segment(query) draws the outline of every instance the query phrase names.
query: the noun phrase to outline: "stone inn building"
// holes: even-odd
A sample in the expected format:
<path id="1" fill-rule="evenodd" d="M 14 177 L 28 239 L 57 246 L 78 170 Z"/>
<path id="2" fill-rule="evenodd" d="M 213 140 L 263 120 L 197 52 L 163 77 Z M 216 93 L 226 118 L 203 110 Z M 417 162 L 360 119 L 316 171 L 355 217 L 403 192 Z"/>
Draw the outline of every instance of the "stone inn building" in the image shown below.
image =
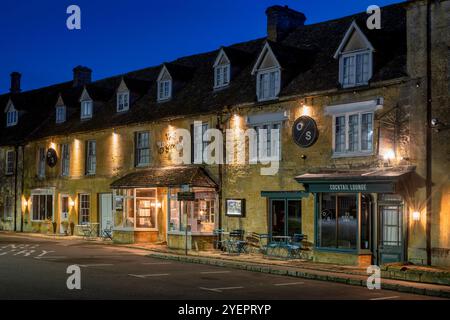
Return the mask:
<path id="1" fill-rule="evenodd" d="M 306 16 L 287 7 L 274 6 L 267 9 L 267 36 L 110 78 L 91 82 L 91 69 L 79 66 L 72 71 L 74 80 L 30 91 L 20 92 L 20 73 L 12 72 L 10 92 L 1 96 L 0 161 L 0 229 L 24 232 L 79 234 L 81 224 L 96 223 L 98 233 L 111 226 L 116 243 L 158 243 L 173 248 L 183 248 L 187 228 L 189 248 L 200 250 L 212 249 L 215 229 L 242 230 L 275 236 L 306 235 L 311 247 L 310 258 L 317 261 L 356 265 L 408 262 L 446 266 L 450 265 L 450 123 L 449 101 L 450 75 L 450 1 L 421 1 L 417 0 L 381 8 L 381 29 L 368 28 L 370 14 L 364 13 L 315 24 L 305 24 Z M 206 162 L 210 143 L 222 138 L 224 147 L 236 151 L 223 163 Z M 269 158 L 280 160 L 275 174 L 263 174 L 263 169 L 271 165 L 256 156 L 262 147 Z M 243 132 L 252 128 L 257 135 L 257 151 L 249 145 L 250 137 Z M 209 137 L 209 128 L 224 134 Z M 180 155 L 193 161 L 180 165 Z M 219 147 L 210 154 L 223 153 Z M 181 138 L 179 129 L 188 134 Z"/>

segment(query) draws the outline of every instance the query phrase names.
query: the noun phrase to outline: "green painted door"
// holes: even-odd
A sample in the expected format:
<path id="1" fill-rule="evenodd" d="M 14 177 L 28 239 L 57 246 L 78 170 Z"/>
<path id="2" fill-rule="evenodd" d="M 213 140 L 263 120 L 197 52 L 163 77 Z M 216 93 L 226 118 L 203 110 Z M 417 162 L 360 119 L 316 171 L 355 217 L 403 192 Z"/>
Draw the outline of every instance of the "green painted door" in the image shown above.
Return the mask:
<path id="1" fill-rule="evenodd" d="M 403 206 L 396 204 L 383 204 L 379 206 L 380 229 L 379 254 L 379 264 L 383 264 L 404 261 L 404 245 L 405 241 L 404 236 L 404 227 Z"/>

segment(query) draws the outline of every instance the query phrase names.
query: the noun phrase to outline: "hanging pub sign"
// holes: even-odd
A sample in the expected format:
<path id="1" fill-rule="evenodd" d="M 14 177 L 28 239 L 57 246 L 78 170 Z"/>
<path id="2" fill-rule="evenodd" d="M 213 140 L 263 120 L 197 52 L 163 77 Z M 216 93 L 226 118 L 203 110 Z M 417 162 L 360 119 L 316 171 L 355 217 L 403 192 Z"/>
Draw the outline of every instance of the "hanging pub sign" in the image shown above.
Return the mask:
<path id="1" fill-rule="evenodd" d="M 314 145 L 318 138 L 319 133 L 315 120 L 308 116 L 302 116 L 297 119 L 294 123 L 292 130 L 292 135 L 294 140 L 296 144 L 303 148 L 308 148 Z"/>
<path id="2" fill-rule="evenodd" d="M 46 156 L 46 162 L 48 166 L 52 168 L 56 166 L 57 162 L 57 154 L 55 149 L 51 148 L 50 147 L 47 151 Z"/>

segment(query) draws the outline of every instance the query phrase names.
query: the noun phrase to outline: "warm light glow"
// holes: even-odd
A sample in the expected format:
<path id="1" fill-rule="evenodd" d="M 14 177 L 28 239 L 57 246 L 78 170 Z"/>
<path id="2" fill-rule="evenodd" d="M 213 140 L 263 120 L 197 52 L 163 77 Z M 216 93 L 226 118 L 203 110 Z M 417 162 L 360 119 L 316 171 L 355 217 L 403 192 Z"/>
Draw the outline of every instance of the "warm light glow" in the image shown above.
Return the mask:
<path id="1" fill-rule="evenodd" d="M 239 129 L 240 125 L 240 116 L 236 114 L 234 114 L 233 117 L 233 126 L 235 129 Z"/>
<path id="2" fill-rule="evenodd" d="M 415 211 L 412 213 L 412 217 L 413 221 L 420 221 L 421 215 L 419 211 Z"/>
<path id="3" fill-rule="evenodd" d="M 312 113 L 312 111 L 310 107 L 305 105 L 304 104 L 301 108 L 301 115 L 304 116 L 308 116 L 310 117 Z"/>
<path id="4" fill-rule="evenodd" d="M 395 159 L 395 154 L 394 150 L 390 149 L 388 151 L 387 149 L 383 155 L 384 160 L 388 161 L 391 160 Z"/>
<path id="5" fill-rule="evenodd" d="M 53 142 L 50 143 L 50 148 L 56 150 L 57 148 L 56 149 L 56 144 Z"/>
<path id="6" fill-rule="evenodd" d="M 158 202 L 153 202 L 151 203 L 151 207 L 161 208 L 162 206 L 161 202 L 160 202 L 156 201 Z"/>
<path id="7" fill-rule="evenodd" d="M 70 208 L 73 208 L 75 205 L 75 201 L 71 199 L 70 198 L 69 203 Z"/>

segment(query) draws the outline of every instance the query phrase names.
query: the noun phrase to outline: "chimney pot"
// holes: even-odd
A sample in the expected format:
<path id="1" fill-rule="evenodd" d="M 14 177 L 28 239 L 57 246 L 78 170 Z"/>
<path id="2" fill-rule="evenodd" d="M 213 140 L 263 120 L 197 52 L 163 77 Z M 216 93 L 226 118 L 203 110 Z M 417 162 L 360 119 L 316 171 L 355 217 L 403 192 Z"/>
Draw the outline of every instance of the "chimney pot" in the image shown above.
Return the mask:
<path id="1" fill-rule="evenodd" d="M 267 35 L 268 39 L 275 42 L 280 41 L 285 37 L 292 31 L 299 27 L 303 26 L 306 20 L 306 16 L 302 13 L 289 8 L 287 5 L 281 6 L 276 5 L 270 7 L 266 10 L 267 22 Z"/>
<path id="2" fill-rule="evenodd" d="M 10 74 L 11 82 L 10 93 L 20 93 L 21 91 L 21 74 L 18 72 L 13 72 Z"/>
<path id="3" fill-rule="evenodd" d="M 73 69 L 73 86 L 76 87 L 84 86 L 85 85 L 91 83 L 92 71 L 90 68 L 83 66 L 78 66 Z"/>

